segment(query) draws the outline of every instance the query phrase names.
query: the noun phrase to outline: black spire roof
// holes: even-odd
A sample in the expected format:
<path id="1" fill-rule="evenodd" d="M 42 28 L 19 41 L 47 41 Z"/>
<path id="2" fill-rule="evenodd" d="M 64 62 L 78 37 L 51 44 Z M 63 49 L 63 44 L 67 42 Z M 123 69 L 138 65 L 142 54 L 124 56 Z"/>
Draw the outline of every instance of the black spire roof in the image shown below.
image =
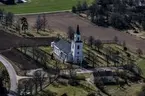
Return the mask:
<path id="1" fill-rule="evenodd" d="M 79 25 L 77 25 L 77 27 L 76 34 L 80 35 Z"/>

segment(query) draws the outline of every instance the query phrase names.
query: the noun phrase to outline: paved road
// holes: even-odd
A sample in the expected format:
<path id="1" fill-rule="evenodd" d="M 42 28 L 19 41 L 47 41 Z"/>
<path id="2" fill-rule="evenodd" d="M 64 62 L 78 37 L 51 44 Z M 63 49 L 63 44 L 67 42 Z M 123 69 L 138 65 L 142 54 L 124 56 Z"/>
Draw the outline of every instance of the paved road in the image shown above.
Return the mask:
<path id="1" fill-rule="evenodd" d="M 9 75 L 10 79 L 11 86 L 10 91 L 17 92 L 17 86 L 18 82 L 17 79 L 17 75 L 13 67 L 10 62 L 5 59 L 1 54 L 0 57 L 0 61 L 3 63 L 7 70 Z"/>

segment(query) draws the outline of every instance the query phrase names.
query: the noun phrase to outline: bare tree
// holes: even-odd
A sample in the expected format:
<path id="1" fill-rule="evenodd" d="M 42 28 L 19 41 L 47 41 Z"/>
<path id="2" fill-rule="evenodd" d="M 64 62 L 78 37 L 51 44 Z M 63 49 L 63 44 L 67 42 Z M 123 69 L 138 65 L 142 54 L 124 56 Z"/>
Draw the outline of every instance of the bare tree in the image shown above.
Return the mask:
<path id="1" fill-rule="evenodd" d="M 41 70 L 37 70 L 39 71 L 35 71 L 34 76 L 35 82 L 35 86 L 36 90 L 35 90 L 37 93 L 38 85 L 39 85 L 41 91 L 42 89 L 42 87 L 46 78 L 45 75 L 46 77 L 46 73 Z"/>
<path id="2" fill-rule="evenodd" d="M 70 40 L 73 40 L 74 38 L 74 33 L 75 33 L 74 29 L 70 26 L 69 25 L 67 35 Z"/>
<path id="3" fill-rule="evenodd" d="M 42 20 L 40 15 L 39 14 L 36 21 L 36 25 L 37 33 L 41 30 L 42 30 Z"/>
<path id="4" fill-rule="evenodd" d="M 88 42 L 91 47 L 92 48 L 94 41 L 94 37 L 92 36 L 90 36 L 88 40 Z"/>
<path id="5" fill-rule="evenodd" d="M 95 40 L 94 44 L 96 49 L 97 46 L 98 50 L 99 52 L 101 47 L 102 48 L 103 48 L 103 44 L 102 44 L 101 40 Z"/>
<path id="6" fill-rule="evenodd" d="M 4 15 L 4 10 L 0 9 L 0 23 L 2 24 L 4 17 L 3 19 Z"/>
<path id="7" fill-rule="evenodd" d="M 118 43 L 119 41 L 118 37 L 116 35 L 113 40 L 116 42 L 114 43 Z"/>
<path id="8" fill-rule="evenodd" d="M 23 17 L 21 19 L 22 28 L 21 28 L 24 32 L 25 34 L 27 29 L 28 31 L 28 25 L 27 18 Z"/>
<path id="9" fill-rule="evenodd" d="M 46 28 L 48 24 L 48 20 L 46 18 L 46 14 L 43 14 L 42 16 L 42 20 L 43 30 L 46 31 Z"/>
<path id="10" fill-rule="evenodd" d="M 15 27 L 16 25 L 16 31 L 20 32 L 18 33 L 21 34 L 21 23 L 19 18 L 16 22 Z"/>
<path id="11" fill-rule="evenodd" d="M 123 41 L 123 47 L 126 47 L 126 43 L 127 42 Z"/>
<path id="12" fill-rule="evenodd" d="M 136 51 L 139 57 L 142 55 L 143 55 L 143 53 L 141 49 L 139 47 Z"/>

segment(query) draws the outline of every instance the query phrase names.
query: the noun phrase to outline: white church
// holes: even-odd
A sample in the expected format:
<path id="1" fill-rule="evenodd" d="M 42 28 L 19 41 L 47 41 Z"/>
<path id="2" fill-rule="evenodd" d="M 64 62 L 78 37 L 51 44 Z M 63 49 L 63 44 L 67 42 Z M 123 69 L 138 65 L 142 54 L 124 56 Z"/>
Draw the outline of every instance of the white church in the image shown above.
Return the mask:
<path id="1" fill-rule="evenodd" d="M 53 53 L 59 57 L 59 59 L 64 60 L 62 61 L 69 62 L 78 63 L 82 64 L 83 58 L 83 42 L 81 40 L 81 36 L 79 28 L 79 26 L 77 26 L 77 29 L 74 35 L 74 40 L 70 41 L 72 42 L 65 41 L 67 40 L 62 39 L 56 42 L 52 42 L 51 45 L 52 48 L 53 46 Z"/>

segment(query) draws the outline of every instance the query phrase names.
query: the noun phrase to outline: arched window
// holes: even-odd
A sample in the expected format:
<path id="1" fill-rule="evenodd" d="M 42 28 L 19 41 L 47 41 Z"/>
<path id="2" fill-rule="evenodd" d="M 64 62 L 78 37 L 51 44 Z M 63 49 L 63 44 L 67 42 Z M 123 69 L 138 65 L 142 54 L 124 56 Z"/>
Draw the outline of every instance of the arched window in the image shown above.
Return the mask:
<path id="1" fill-rule="evenodd" d="M 78 44 L 77 49 L 80 49 L 80 46 Z"/>
<path id="2" fill-rule="evenodd" d="M 77 41 L 79 41 L 79 37 L 78 36 Z"/>

